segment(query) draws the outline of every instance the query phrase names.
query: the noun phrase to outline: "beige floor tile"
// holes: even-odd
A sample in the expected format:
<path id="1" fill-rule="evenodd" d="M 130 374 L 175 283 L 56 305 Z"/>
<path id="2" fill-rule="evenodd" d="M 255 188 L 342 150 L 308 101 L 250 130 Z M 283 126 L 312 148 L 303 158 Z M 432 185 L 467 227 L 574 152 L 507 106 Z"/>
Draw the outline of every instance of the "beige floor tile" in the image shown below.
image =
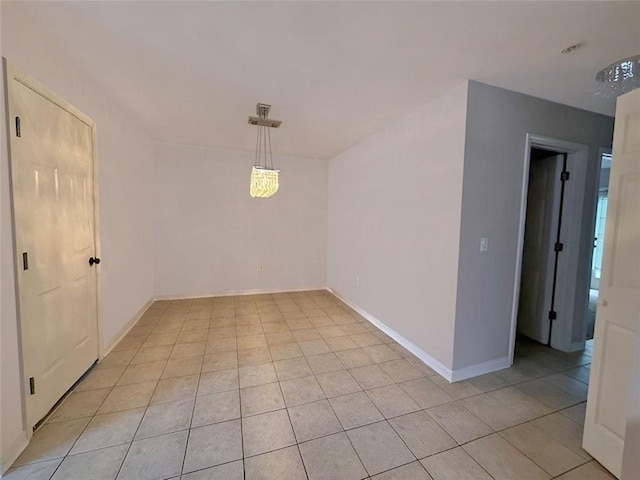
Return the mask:
<path id="1" fill-rule="evenodd" d="M 592 461 L 569 472 L 561 476 L 556 480 L 615 480 L 615 477 L 608 472 L 600 465 L 596 462 Z"/>
<path id="2" fill-rule="evenodd" d="M 360 348 L 351 350 L 347 350 L 336 352 L 336 354 L 345 367 L 349 369 L 361 367 L 374 364 L 373 360 Z"/>
<path id="3" fill-rule="evenodd" d="M 346 430 L 362 426 L 381 421 L 384 417 L 375 406 L 364 392 L 359 392 L 351 394 L 332 398 L 329 401 L 342 426 Z"/>
<path id="4" fill-rule="evenodd" d="M 367 477 L 367 473 L 352 446 L 346 434 L 340 433 L 300 444 L 300 450 L 309 480 L 360 480 Z"/>
<path id="5" fill-rule="evenodd" d="M 128 366 L 136 355 L 138 351 L 136 348 L 131 350 L 120 350 L 111 352 L 96 365 L 96 368 L 103 368 L 124 367 Z"/>
<path id="6" fill-rule="evenodd" d="M 373 402 L 379 411 L 387 418 L 391 418 L 420 410 L 419 405 L 411 399 L 411 397 L 401 388 L 397 385 L 389 385 L 365 391 L 366 393 Z"/>
<path id="7" fill-rule="evenodd" d="M 265 334 L 266 341 L 268 346 L 284 344 L 287 344 L 295 342 L 295 338 L 290 331 L 286 331 L 282 332 L 272 333 Z"/>
<path id="8" fill-rule="evenodd" d="M 496 431 L 502 430 L 525 422 L 526 420 L 501 403 L 493 397 L 487 394 L 483 394 L 461 400 L 458 402 L 487 425 Z"/>
<path id="9" fill-rule="evenodd" d="M 464 450 L 471 456 L 496 480 L 545 480 L 551 478 L 548 474 L 537 466 L 529 459 L 497 434 L 473 441 L 463 446 Z"/>
<path id="10" fill-rule="evenodd" d="M 218 326 L 209 330 L 208 339 L 236 338 L 237 333 L 236 326 Z M 216 322 L 217 325 L 220 325 L 221 322 Z"/>
<path id="11" fill-rule="evenodd" d="M 82 453 L 93 450 L 131 442 L 145 412 L 145 408 L 139 408 L 139 409 L 116 412 L 108 414 L 95 416 L 84 431 L 71 450 L 70 454 Z"/>
<path id="12" fill-rule="evenodd" d="M 252 335 L 239 337 L 237 339 L 238 350 L 251 349 L 256 348 L 267 347 L 266 337 L 265 334 L 260 334 L 256 335 Z"/>
<path id="13" fill-rule="evenodd" d="M 556 374 L 542 379 L 546 382 L 572 396 L 580 401 L 586 401 L 588 393 L 588 384 L 576 379 L 563 374 Z"/>
<path id="14" fill-rule="evenodd" d="M 172 333 L 153 333 L 149 335 L 142 346 L 143 348 L 148 347 L 166 345 L 174 345 L 180 332 L 177 331 Z"/>
<path id="15" fill-rule="evenodd" d="M 146 341 L 145 337 L 125 337 L 113 348 L 112 352 L 124 350 L 128 350 L 137 349 L 144 345 Z"/>
<path id="16" fill-rule="evenodd" d="M 586 402 L 584 402 L 568 408 L 558 412 L 566 416 L 572 420 L 580 424 L 580 425 L 584 425 L 585 418 L 586 412 Z"/>
<path id="17" fill-rule="evenodd" d="M 258 324 L 241 325 L 237 326 L 237 337 L 243 336 L 260 335 L 264 334 L 262 326 L 259 322 Z"/>
<path id="18" fill-rule="evenodd" d="M 349 370 L 349 371 L 362 388 L 366 390 L 388 385 L 392 385 L 394 382 L 381 368 L 376 365 L 365 366 L 356 368 Z"/>
<path id="19" fill-rule="evenodd" d="M 312 323 L 317 329 L 319 333 L 325 340 L 325 341 L 329 338 L 333 338 L 345 336 L 346 334 L 339 326 L 333 325 L 333 321 L 329 321 L 331 323 L 325 326 L 317 325 L 319 319 L 323 317 L 317 317 L 314 319 L 312 319 Z"/>
<path id="20" fill-rule="evenodd" d="M 563 372 L 563 374 L 570 377 L 580 381 L 588 385 L 590 377 L 590 365 L 585 367 L 577 367 L 573 369 Z"/>
<path id="21" fill-rule="evenodd" d="M 199 374 L 201 371 L 203 356 L 193 356 L 191 357 L 173 358 L 168 360 L 165 368 L 160 377 L 164 379 Z"/>
<path id="22" fill-rule="evenodd" d="M 445 431 L 459 443 L 462 444 L 486 435 L 493 433 L 491 429 L 458 403 L 450 403 L 429 409 L 427 412 Z"/>
<path id="23" fill-rule="evenodd" d="M 242 442 L 242 436 L 240 420 L 234 420 L 230 421 L 191 429 L 189 435 L 188 444 L 184 460 L 183 473 L 187 473 L 241 459 L 243 455 Z"/>
<path id="24" fill-rule="evenodd" d="M 149 363 L 162 360 L 167 360 L 171 354 L 172 346 L 168 345 L 163 346 L 158 346 L 154 347 L 142 348 L 136 352 L 137 353 L 131 362 L 132 365 L 137 365 L 142 364 Z"/>
<path id="25" fill-rule="evenodd" d="M 240 395 L 242 410 L 242 416 L 248 416 L 268 412 L 285 408 L 285 402 L 280 387 L 278 383 L 267 384 L 244 388 L 240 390 Z"/>
<path id="26" fill-rule="evenodd" d="M 46 424 L 34 434 L 28 446 L 15 462 L 14 465 L 21 465 L 49 460 L 64 457 L 70 450 L 89 422 L 90 418 L 82 418 L 58 423 Z"/>
<path id="27" fill-rule="evenodd" d="M 384 421 L 347 431 L 347 435 L 352 443 L 354 448 L 366 469 L 371 476 L 416 460 L 414 456 L 405 445 L 401 439 L 389 424 Z"/>
<path id="28" fill-rule="evenodd" d="M 274 367 L 272 363 L 266 363 L 268 364 L 263 364 L 240 367 L 239 374 L 240 387 L 244 388 L 247 387 L 270 383 L 277 382 L 278 380 Z"/>
<path id="29" fill-rule="evenodd" d="M 376 336 L 372 333 L 367 332 L 367 333 L 356 334 L 351 336 L 351 339 L 360 347 L 366 347 L 383 344 L 383 341 Z"/>
<path id="30" fill-rule="evenodd" d="M 208 340 L 208 328 L 200 329 L 185 329 L 183 326 L 183 329 L 178 336 L 176 343 L 179 344 L 204 343 Z"/>
<path id="31" fill-rule="evenodd" d="M 179 358 L 196 357 L 200 357 L 204 355 L 206 342 L 196 342 L 194 343 L 181 343 L 175 344 L 172 350 L 170 358 L 173 359 Z"/>
<path id="32" fill-rule="evenodd" d="M 307 376 L 313 374 L 305 358 L 295 358 L 293 359 L 281 360 L 273 362 L 278 378 L 281 381 Z"/>
<path id="33" fill-rule="evenodd" d="M 577 423 L 558 412 L 550 415 L 539 418 L 533 421 L 532 424 L 573 451 L 584 459 L 589 460 L 591 459 L 590 455 L 582 448 L 583 426 Z"/>
<path id="34" fill-rule="evenodd" d="M 219 338 L 212 338 L 210 335 L 206 344 L 205 350 L 205 354 L 216 353 L 220 352 L 233 351 L 237 351 L 237 342 L 235 337 Z"/>
<path id="35" fill-rule="evenodd" d="M 529 395 L 514 387 L 508 387 L 501 389 L 487 393 L 491 396 L 523 418 L 529 420 L 548 414 L 553 410 L 550 407 L 538 401 Z"/>
<path id="36" fill-rule="evenodd" d="M 317 339 L 315 340 L 299 341 L 298 344 L 304 355 L 307 356 L 317 355 L 331 352 L 331 349 L 325 341 L 321 339 Z"/>
<path id="37" fill-rule="evenodd" d="M 297 445 L 287 448 L 245 459 L 245 476 L 246 480 L 307 480 L 307 476 L 302 461 Z"/>
<path id="38" fill-rule="evenodd" d="M 322 388 L 327 398 L 354 393 L 363 390 L 348 371 L 338 371 L 317 375 L 316 377 Z"/>
<path id="39" fill-rule="evenodd" d="M 400 384 L 400 386 L 420 407 L 424 409 L 447 403 L 453 401 L 453 398 L 445 392 L 428 378 L 420 378 L 418 379 L 409 381 Z"/>
<path id="40" fill-rule="evenodd" d="M 205 355 L 203 360 L 201 372 L 207 372 L 231 369 L 238 368 L 238 356 L 236 352 L 221 352 L 219 353 Z"/>
<path id="41" fill-rule="evenodd" d="M 487 374 L 470 379 L 469 381 L 477 387 L 484 392 L 487 392 L 510 386 L 509 382 L 504 379 L 493 373 Z"/>
<path id="42" fill-rule="evenodd" d="M 363 351 L 376 363 L 380 363 L 395 360 L 401 359 L 400 355 L 392 349 L 387 345 L 374 345 L 376 346 L 363 347 Z"/>
<path id="43" fill-rule="evenodd" d="M 239 388 L 238 373 L 238 369 L 231 369 L 222 371 L 210 372 L 201 374 L 197 394 L 198 396 L 203 395 L 222 392 Z"/>
<path id="44" fill-rule="evenodd" d="M 321 400 L 326 398 L 324 393 L 319 384 L 314 376 L 303 377 L 280 382 L 280 386 L 283 394 L 286 405 L 289 407 Z"/>
<path id="45" fill-rule="evenodd" d="M 118 480 L 154 480 L 162 478 L 170 478 L 181 473 L 183 459 L 187 441 L 188 431 L 183 431 L 146 439 L 133 441 L 118 476 Z"/>
<path id="46" fill-rule="evenodd" d="M 162 435 L 188 429 L 190 426 L 194 403 L 194 399 L 188 399 L 154 405 L 148 407 L 142 421 L 134 438 L 136 440 L 154 436 Z"/>
<path id="47" fill-rule="evenodd" d="M 157 384 L 157 381 L 150 381 L 142 383 L 136 383 L 128 385 L 117 386 L 113 388 L 102 404 L 97 413 L 102 414 L 123 410 L 128 410 L 141 407 L 145 407 L 149 404 Z"/>
<path id="48" fill-rule="evenodd" d="M 400 383 L 420 378 L 422 374 L 404 359 L 398 359 L 385 362 L 379 364 L 379 366 L 395 383 Z"/>
<path id="49" fill-rule="evenodd" d="M 269 347 L 270 352 L 272 357 L 274 361 L 302 357 L 303 354 L 296 342 L 291 344 L 278 345 L 274 345 Z"/>
<path id="50" fill-rule="evenodd" d="M 418 459 L 433 455 L 443 451 L 457 446 L 456 441 L 447 434 L 429 415 L 424 412 L 416 412 L 410 414 L 394 418 L 389 421 L 392 426 L 412 452 Z"/>
<path id="51" fill-rule="evenodd" d="M 548 383 L 544 377 L 543 379 L 534 380 L 518 384 L 516 388 L 517 388 L 554 410 L 558 410 L 580 403 L 581 400 Z"/>
<path id="52" fill-rule="evenodd" d="M 271 362 L 272 358 L 268 347 L 260 347 L 251 349 L 241 350 L 237 352 L 238 364 L 241 367 L 265 363 Z"/>
<path id="53" fill-rule="evenodd" d="M 327 400 L 323 400 L 311 403 L 288 408 L 289 414 L 296 438 L 298 442 L 302 442 L 342 431 L 341 425 Z"/>
<path id="54" fill-rule="evenodd" d="M 61 458 L 57 459 L 20 466 L 14 466 L 2 477 L 6 480 L 49 480 L 62 461 L 64 459 Z"/>
<path id="55" fill-rule="evenodd" d="M 319 374 L 337 371 L 346 369 L 334 352 L 322 354 L 306 357 L 308 363 L 313 373 L 317 375 Z"/>
<path id="56" fill-rule="evenodd" d="M 318 329 L 312 328 L 306 329 L 301 329 L 293 331 L 292 332 L 297 342 L 309 341 L 323 339 L 317 330 Z"/>
<path id="57" fill-rule="evenodd" d="M 420 463 L 416 461 L 411 463 L 388 471 L 371 477 L 371 480 L 432 480 L 431 477 Z"/>
<path id="58" fill-rule="evenodd" d="M 427 470 L 434 480 L 492 480 L 488 473 L 471 457 L 461 448 L 459 447 L 426 458 L 420 461 Z"/>
<path id="59" fill-rule="evenodd" d="M 77 455 L 67 456 L 55 473 L 51 480 L 113 480 L 116 476 L 122 464 L 130 445 L 122 445 L 101 449 Z"/>
<path id="60" fill-rule="evenodd" d="M 127 385 L 144 382 L 155 381 L 159 379 L 164 369 L 167 362 L 164 360 L 159 360 L 148 363 L 131 365 L 127 368 L 119 379 L 116 385 Z"/>
<path id="61" fill-rule="evenodd" d="M 179 400 L 186 399 L 195 398 L 200 377 L 199 375 L 190 375 L 192 376 L 176 377 L 177 378 L 161 379 L 158 383 L 156 389 L 151 399 L 150 404 L 155 404 Z"/>
<path id="62" fill-rule="evenodd" d="M 205 469 L 199 471 L 184 475 L 180 478 L 183 480 L 245 480 L 243 465 L 243 461 L 235 461 L 229 463 Z"/>
<path id="63" fill-rule="evenodd" d="M 238 389 L 224 392 L 198 396 L 196 400 L 191 426 L 196 427 L 236 419 L 240 418 L 240 403 Z"/>
<path id="64" fill-rule="evenodd" d="M 80 391 L 113 387 L 124 372 L 127 367 L 114 367 L 112 368 L 107 368 L 95 369 L 89 373 L 89 375 L 76 387 L 74 391 Z"/>
<path id="65" fill-rule="evenodd" d="M 244 445 L 244 454 L 246 457 L 260 454 L 290 446 L 296 443 L 292 427 L 286 410 L 280 410 L 278 411 L 242 418 L 242 434 Z"/>
<path id="66" fill-rule="evenodd" d="M 500 435 L 538 465 L 552 476 L 557 476 L 586 462 L 585 459 L 579 456 L 561 443 L 533 425 L 532 423 L 527 423 L 502 431 Z"/>
<path id="67" fill-rule="evenodd" d="M 336 337 L 326 338 L 325 340 L 333 352 L 336 352 L 353 349 L 357 349 L 358 347 L 356 343 L 351 340 L 351 338 L 347 336 Z"/>
<path id="68" fill-rule="evenodd" d="M 56 410 L 46 423 L 51 423 L 93 416 L 97 411 L 100 406 L 111 390 L 110 388 L 82 391 L 78 391 L 72 392 Z"/>
<path id="69" fill-rule="evenodd" d="M 477 395 L 484 392 L 469 381 L 463 381 L 452 383 L 437 374 L 429 379 L 431 380 L 450 396 L 455 399 L 460 399 Z"/>

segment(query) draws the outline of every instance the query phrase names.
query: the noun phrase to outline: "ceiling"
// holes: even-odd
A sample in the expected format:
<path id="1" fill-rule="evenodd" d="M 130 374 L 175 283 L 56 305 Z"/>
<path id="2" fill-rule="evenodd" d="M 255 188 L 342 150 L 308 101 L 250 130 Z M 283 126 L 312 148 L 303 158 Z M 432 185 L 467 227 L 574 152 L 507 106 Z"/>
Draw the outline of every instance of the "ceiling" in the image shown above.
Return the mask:
<path id="1" fill-rule="evenodd" d="M 272 103 L 271 117 L 284 121 L 281 128 L 273 132 L 274 153 L 328 159 L 468 78 L 596 112 L 613 115 L 615 100 L 596 95 L 595 72 L 614 61 L 640 53 L 640 2 L 327 2 L 50 1 L 21 3 L 21 8 L 47 31 L 70 58 L 147 128 L 155 141 L 245 150 L 254 150 L 256 129 L 247 124 L 247 115 L 254 115 L 256 102 Z M 582 41 L 585 46 L 571 55 L 561 54 L 561 49 Z"/>

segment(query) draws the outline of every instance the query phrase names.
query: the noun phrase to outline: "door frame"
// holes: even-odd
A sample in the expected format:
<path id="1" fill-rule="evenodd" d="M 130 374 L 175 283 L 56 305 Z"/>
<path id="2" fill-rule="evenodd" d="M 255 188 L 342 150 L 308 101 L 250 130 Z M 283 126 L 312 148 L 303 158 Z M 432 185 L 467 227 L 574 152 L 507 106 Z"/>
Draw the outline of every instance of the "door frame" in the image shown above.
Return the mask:
<path id="1" fill-rule="evenodd" d="M 585 296 L 584 301 L 575 301 L 577 295 L 581 294 L 577 289 L 579 268 L 585 261 L 580 259 L 580 243 L 582 239 L 581 231 L 585 208 L 584 197 L 586 190 L 586 180 L 588 168 L 589 145 L 534 134 L 526 133 L 519 220 L 514 283 L 510 329 L 509 352 L 509 363 L 512 364 L 514 357 L 523 255 L 531 149 L 536 148 L 567 154 L 567 168 L 570 172 L 570 178 L 566 186 L 563 210 L 563 238 L 565 245 L 576 245 L 576 248 L 567 248 L 560 257 L 556 295 L 556 311 L 562 312 L 567 319 L 577 318 L 576 305 L 586 310 L 588 303 L 587 291 L 581 293 Z M 573 321 L 562 322 L 559 317 L 552 332 L 551 346 L 559 350 L 572 351 L 584 349 L 584 340 L 581 346 L 571 342 Z M 547 280 L 553 272 L 547 272 Z M 590 255 L 588 261 L 592 260 Z"/>
<path id="2" fill-rule="evenodd" d="M 93 196 L 93 205 L 94 227 L 93 231 L 95 250 L 94 255 L 100 258 L 100 239 L 97 150 L 96 122 L 63 98 L 49 89 L 33 77 L 9 62 L 4 56 L 2 60 L 4 73 L 5 94 L 5 110 L 7 130 L 7 149 L 9 169 L 10 202 L 12 239 L 14 256 L 14 270 L 15 286 L 19 360 L 19 366 L 21 385 L 22 416 L 28 440 L 32 438 L 34 425 L 30 425 L 26 399 L 28 394 L 29 385 L 25 375 L 25 347 L 22 332 L 22 318 L 21 313 L 22 307 L 19 269 L 20 265 L 16 229 L 16 214 L 14 202 L 14 197 L 16 180 L 11 149 L 11 140 L 14 126 L 11 120 L 9 98 L 9 83 L 16 80 L 90 126 L 92 134 Z M 96 268 L 95 272 L 97 334 L 97 346 L 98 360 L 103 357 L 102 293 L 102 283 L 101 268 Z"/>

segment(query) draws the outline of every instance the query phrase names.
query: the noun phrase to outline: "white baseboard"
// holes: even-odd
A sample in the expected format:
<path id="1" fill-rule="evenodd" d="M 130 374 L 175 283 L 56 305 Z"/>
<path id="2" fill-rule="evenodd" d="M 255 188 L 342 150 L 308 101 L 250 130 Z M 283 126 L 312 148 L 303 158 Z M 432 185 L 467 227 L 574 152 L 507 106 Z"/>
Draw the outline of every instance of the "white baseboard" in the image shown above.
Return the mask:
<path id="1" fill-rule="evenodd" d="M 99 356 L 99 360 L 102 360 L 126 335 L 135 325 L 153 303 L 156 299 L 152 298 L 146 302 L 146 303 L 120 330 L 109 342 L 106 346 L 103 347 L 101 351 Z"/>
<path id="2" fill-rule="evenodd" d="M 450 369 L 416 345 L 358 306 L 345 299 L 338 293 L 330 288 L 327 288 L 330 292 L 358 313 L 364 318 L 381 330 L 417 357 L 444 378 L 450 382 L 455 382 L 464 380 L 510 367 L 510 362 L 509 357 L 504 357 L 473 365 L 459 369 Z"/>
<path id="3" fill-rule="evenodd" d="M 338 293 L 332 289 L 328 288 L 330 292 L 358 313 L 363 317 L 417 357 L 435 371 L 450 382 L 452 382 L 453 374 L 452 370 L 447 367 L 439 361 L 414 344 L 363 309 L 347 300 Z"/>
<path id="4" fill-rule="evenodd" d="M 8 449 L 8 453 L 2 457 L 0 464 L 0 477 L 2 477 L 11 466 L 25 449 L 29 443 L 29 439 L 26 431 L 23 431 L 17 439 L 13 442 L 12 446 Z"/>
<path id="5" fill-rule="evenodd" d="M 308 291 L 327 290 L 329 289 L 325 286 L 309 286 L 311 287 L 297 288 L 260 289 L 252 290 L 242 290 L 219 293 L 212 293 L 191 295 L 187 294 L 169 295 L 156 295 L 155 300 L 167 301 L 168 300 L 178 300 L 193 299 L 215 297 L 240 296 L 249 295 L 274 294 L 278 293 L 301 292 Z"/>
<path id="6" fill-rule="evenodd" d="M 511 366 L 509 356 L 494 359 L 478 364 L 473 365 L 459 369 L 454 369 L 451 382 L 455 382 L 464 380 L 507 368 Z"/>

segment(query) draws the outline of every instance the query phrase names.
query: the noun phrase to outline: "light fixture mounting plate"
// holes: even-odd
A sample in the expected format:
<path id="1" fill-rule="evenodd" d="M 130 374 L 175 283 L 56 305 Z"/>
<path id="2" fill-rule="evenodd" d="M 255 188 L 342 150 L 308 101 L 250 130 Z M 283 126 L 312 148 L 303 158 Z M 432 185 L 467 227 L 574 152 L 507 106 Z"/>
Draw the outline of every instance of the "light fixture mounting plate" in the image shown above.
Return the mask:
<path id="1" fill-rule="evenodd" d="M 254 125 L 272 128 L 279 128 L 282 122 L 278 120 L 269 119 L 268 116 L 271 106 L 271 105 L 260 103 L 256 104 L 256 112 L 257 116 L 249 116 L 248 123 Z"/>

